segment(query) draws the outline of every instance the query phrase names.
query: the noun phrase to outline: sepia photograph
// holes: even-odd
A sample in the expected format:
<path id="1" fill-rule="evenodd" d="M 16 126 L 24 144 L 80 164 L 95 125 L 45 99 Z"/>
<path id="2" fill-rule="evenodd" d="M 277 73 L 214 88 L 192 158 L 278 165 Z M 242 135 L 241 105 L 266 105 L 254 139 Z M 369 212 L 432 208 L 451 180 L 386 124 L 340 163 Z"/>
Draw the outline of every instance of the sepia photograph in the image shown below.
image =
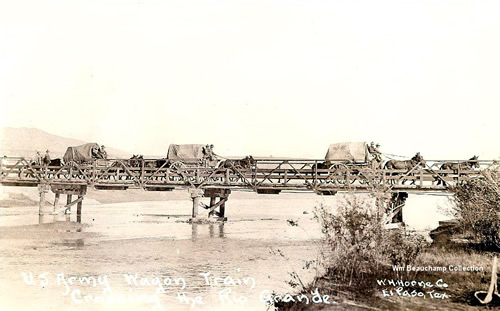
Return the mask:
<path id="1" fill-rule="evenodd" d="M 189 311 L 450 310 L 500 310 L 500 1 L 441 0 L 301 0 L 85 0 L 0 0 L 0 310 L 102 311 L 115 310 Z"/>

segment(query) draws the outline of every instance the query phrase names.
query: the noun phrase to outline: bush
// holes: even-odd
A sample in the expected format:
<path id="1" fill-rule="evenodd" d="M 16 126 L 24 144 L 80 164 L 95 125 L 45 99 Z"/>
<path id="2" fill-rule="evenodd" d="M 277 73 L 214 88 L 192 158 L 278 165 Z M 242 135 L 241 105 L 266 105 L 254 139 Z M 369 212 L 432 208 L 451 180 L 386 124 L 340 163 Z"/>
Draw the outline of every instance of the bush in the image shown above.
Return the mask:
<path id="1" fill-rule="evenodd" d="M 499 188 L 500 172 L 498 164 L 494 164 L 489 168 L 481 172 L 481 178 L 472 179 L 452 188 L 454 195 L 453 200 L 455 204 L 452 212 L 459 222 L 459 224 L 465 234 L 472 236 L 474 240 L 487 249 L 500 249 L 500 192 Z"/>
<path id="2" fill-rule="evenodd" d="M 389 233 L 387 245 L 385 253 L 391 264 L 394 265 L 405 268 L 404 276 L 409 277 L 409 272 L 405 269 L 409 265 L 413 265 L 422 251 L 427 244 L 423 236 L 412 232 L 394 231 Z M 396 278 L 402 277 L 399 271 L 393 271 Z"/>
<path id="3" fill-rule="evenodd" d="M 332 213 L 329 209 L 322 205 L 316 209 L 316 217 L 320 222 L 328 247 L 329 247 L 325 264 L 327 277 L 345 286 L 361 289 L 365 292 L 375 289 L 373 285 L 376 278 L 386 277 L 392 273 L 391 265 L 405 266 L 414 262 L 424 245 L 424 239 L 416 235 L 410 235 L 400 230 L 384 230 L 384 210 L 380 199 L 370 200 L 364 200 L 354 195 L 348 195 L 337 211 Z M 374 196 L 378 199 L 382 196 Z"/>

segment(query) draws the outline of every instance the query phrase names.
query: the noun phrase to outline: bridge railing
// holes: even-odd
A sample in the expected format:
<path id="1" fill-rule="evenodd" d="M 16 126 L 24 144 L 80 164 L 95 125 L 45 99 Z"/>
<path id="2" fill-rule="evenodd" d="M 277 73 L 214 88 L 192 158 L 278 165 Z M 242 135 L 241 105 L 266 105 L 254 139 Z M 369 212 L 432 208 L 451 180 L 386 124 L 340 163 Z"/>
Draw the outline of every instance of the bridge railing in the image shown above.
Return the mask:
<path id="1" fill-rule="evenodd" d="M 15 183 L 25 184 L 50 183 L 74 183 L 105 186 L 144 187 L 163 186 L 228 187 L 294 189 L 340 189 L 352 187 L 363 188 L 384 184 L 394 188 L 417 188 L 440 189 L 448 185 L 479 176 L 479 170 L 435 170 L 432 165 L 424 168 L 416 167 L 410 170 L 382 169 L 356 165 L 325 168 L 318 168 L 319 160 L 292 160 L 288 159 L 260 160 L 253 167 L 184 167 L 170 168 L 165 162 L 160 166 L 155 158 L 134 162 L 124 159 L 100 160 L 84 164 L 72 162 L 59 166 L 46 166 L 34 164 L 24 158 L 7 158 L 3 157 L 0 171 L 2 184 Z"/>

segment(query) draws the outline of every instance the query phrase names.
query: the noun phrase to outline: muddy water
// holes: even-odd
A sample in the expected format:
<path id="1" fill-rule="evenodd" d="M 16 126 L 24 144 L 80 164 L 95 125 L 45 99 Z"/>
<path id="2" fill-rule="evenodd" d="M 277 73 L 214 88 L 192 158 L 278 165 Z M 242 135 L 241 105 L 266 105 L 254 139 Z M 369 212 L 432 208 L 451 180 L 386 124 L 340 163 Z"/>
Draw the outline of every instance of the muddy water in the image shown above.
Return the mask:
<path id="1" fill-rule="evenodd" d="M 66 222 L 64 216 L 46 216 L 40 226 L 37 207 L 2 208 L 0 216 L 1 241 L 0 296 L 2 310 L 155 310 L 206 310 L 233 309 L 265 310 L 266 305 L 260 296 L 274 291 L 283 293 L 294 289 L 286 282 L 291 280 L 290 273 L 296 272 L 304 283 L 310 281 L 314 274 L 314 269 L 303 269 L 306 262 L 318 258 L 320 229 L 313 217 L 313 208 L 321 203 L 334 204 L 335 199 L 310 195 L 282 194 L 278 197 L 241 198 L 229 200 L 226 210 L 227 222 L 210 224 L 187 224 L 191 210 L 190 201 L 145 202 L 93 205 L 84 205 L 82 227 L 75 223 L 75 215 L 71 215 L 71 222 Z M 79 282 L 79 277 L 88 277 L 91 282 Z M 137 276 L 137 285 L 132 281 Z M 94 278 L 100 282 L 93 283 Z"/>
<path id="2" fill-rule="evenodd" d="M 342 196 L 327 197 L 305 194 L 281 194 L 277 196 L 235 195 L 228 203 L 226 210 L 227 223 L 189 224 L 191 204 L 187 199 L 161 202 L 140 202 L 94 205 L 84 204 L 82 225 L 75 223 L 75 214 L 68 223 L 64 216 L 50 216 L 39 220 L 37 207 L 20 207 L 0 208 L 0 310 L 266 310 L 263 297 L 273 291 L 280 293 L 290 292 L 294 290 L 287 282 L 292 280 L 290 274 L 295 272 L 304 284 L 314 277 L 315 269 L 303 269 L 307 262 L 317 259 L 320 251 L 321 230 L 313 217 L 314 207 L 320 204 L 335 206 L 342 200 Z M 436 212 L 436 206 L 442 205 L 445 199 L 410 195 L 404 221 L 418 229 L 430 227 L 446 217 Z"/>

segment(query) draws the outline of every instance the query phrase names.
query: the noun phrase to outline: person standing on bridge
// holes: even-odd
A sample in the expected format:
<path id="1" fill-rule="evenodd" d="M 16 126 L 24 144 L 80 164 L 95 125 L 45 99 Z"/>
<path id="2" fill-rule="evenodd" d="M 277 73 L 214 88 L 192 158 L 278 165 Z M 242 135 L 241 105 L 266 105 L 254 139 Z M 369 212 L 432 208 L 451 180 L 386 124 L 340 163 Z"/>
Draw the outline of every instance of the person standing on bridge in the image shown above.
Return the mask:
<path id="1" fill-rule="evenodd" d="M 41 151 L 36 151 L 36 157 L 35 159 L 36 165 L 42 165 L 43 161 L 43 157 L 40 152 Z"/>
<path id="2" fill-rule="evenodd" d="M 49 150 L 46 150 L 46 152 L 43 158 L 42 163 L 45 167 L 46 166 L 50 165 L 51 161 L 51 156 L 50 158 Z"/>

